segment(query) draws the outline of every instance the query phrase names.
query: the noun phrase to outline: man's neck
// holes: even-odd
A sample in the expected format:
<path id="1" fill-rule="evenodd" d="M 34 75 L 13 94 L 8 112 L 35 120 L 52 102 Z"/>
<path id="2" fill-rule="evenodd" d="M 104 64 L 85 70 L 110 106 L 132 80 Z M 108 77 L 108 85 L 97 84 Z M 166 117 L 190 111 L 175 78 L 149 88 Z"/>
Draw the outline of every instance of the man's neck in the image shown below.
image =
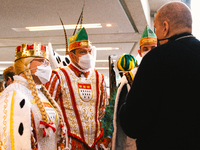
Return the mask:
<path id="1" fill-rule="evenodd" d="M 168 36 L 171 37 L 177 35 L 179 35 L 185 33 L 190 33 L 191 34 L 192 33 L 192 29 L 190 28 L 181 28 L 179 29 L 178 29 L 174 31 L 172 31 L 172 33 Z"/>
<path id="2" fill-rule="evenodd" d="M 90 72 L 90 68 L 87 72 L 83 72 L 76 67 L 78 66 L 76 66 L 72 63 L 71 62 L 68 66 L 75 74 L 78 78 L 79 76 L 80 78 L 81 74 L 85 74 L 83 75 L 87 78 Z"/>

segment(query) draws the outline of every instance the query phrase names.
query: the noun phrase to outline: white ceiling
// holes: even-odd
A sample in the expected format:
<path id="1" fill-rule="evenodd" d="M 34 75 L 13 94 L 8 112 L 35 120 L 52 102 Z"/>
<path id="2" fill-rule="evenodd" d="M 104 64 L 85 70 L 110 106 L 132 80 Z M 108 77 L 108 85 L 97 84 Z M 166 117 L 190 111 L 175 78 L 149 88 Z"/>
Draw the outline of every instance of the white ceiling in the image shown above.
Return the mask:
<path id="1" fill-rule="evenodd" d="M 22 28 L 32 26 L 61 25 L 58 14 L 59 14 L 65 24 L 76 24 L 77 21 L 81 12 L 84 0 L 18 0 L 20 1 L 12 0 L 2 0 L 0 7 L 0 20 L 1 24 L 0 29 L 0 61 L 14 61 L 15 48 L 23 43 L 31 44 L 34 42 L 41 42 L 44 46 L 51 42 L 54 49 L 65 48 L 65 40 L 63 30 L 49 31 L 38 31 L 34 32 L 26 31 L 17 32 L 11 28 Z M 116 54 L 118 59 L 123 53 L 129 53 L 136 57 L 138 48 L 138 42 L 144 29 L 146 24 L 149 24 L 153 28 L 153 20 L 150 16 L 151 11 L 155 12 L 158 8 L 167 2 L 171 1 L 173 0 L 85 0 L 85 4 L 83 22 L 84 24 L 91 23 L 100 23 L 104 27 L 96 29 L 87 29 L 89 38 L 93 45 L 97 47 L 119 47 L 119 50 L 105 51 L 97 51 L 97 60 L 102 59 L 107 60 L 109 55 Z M 96 63 L 96 67 L 108 67 L 108 62 L 100 63 Z M 108 77 L 108 70 L 98 70 Z M 73 30 L 67 30 L 68 38 L 73 34 Z M 10 66 L 11 64 L 4 65 L 0 64 L 0 69 Z M 106 23 L 111 23 L 113 27 L 106 27 Z M 59 54 L 64 55 L 64 52 L 58 52 Z"/>

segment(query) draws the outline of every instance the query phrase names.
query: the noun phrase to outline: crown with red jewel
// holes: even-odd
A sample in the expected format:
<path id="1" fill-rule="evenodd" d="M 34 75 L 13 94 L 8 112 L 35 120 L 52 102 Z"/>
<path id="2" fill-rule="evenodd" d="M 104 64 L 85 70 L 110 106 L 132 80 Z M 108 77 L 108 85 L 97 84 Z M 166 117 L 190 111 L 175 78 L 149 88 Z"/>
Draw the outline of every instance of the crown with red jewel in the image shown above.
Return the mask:
<path id="1" fill-rule="evenodd" d="M 49 48 L 43 45 L 40 44 L 42 43 L 35 43 L 37 42 L 33 43 L 32 45 L 28 45 L 25 43 L 21 44 L 21 46 L 18 46 L 16 49 L 15 57 L 15 61 L 21 58 L 30 57 L 42 57 L 48 59 L 49 59 L 49 54 L 47 48 Z"/>

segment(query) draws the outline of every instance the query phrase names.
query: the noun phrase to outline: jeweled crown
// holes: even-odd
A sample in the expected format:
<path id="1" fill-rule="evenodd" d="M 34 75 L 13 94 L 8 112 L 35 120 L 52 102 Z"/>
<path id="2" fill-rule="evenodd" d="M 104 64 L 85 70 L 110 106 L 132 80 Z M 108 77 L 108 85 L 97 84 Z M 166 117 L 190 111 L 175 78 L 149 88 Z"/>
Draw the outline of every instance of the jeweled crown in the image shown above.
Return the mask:
<path id="1" fill-rule="evenodd" d="M 15 61 L 21 58 L 30 57 L 41 57 L 45 58 L 49 60 L 49 56 L 48 47 L 43 45 L 40 44 L 42 43 L 35 43 L 37 42 L 33 43 L 32 45 L 28 45 L 25 43 L 21 44 L 21 46 L 18 46 L 16 49 L 15 57 Z"/>

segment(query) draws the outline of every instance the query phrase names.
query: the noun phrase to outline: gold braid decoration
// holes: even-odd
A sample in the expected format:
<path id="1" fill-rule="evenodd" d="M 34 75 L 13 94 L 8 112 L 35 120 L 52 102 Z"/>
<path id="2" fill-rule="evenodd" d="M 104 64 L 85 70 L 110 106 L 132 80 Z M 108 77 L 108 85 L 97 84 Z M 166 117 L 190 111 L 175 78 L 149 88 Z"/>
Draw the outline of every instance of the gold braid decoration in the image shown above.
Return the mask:
<path id="1" fill-rule="evenodd" d="M 47 98 L 52 105 L 56 110 L 58 114 L 59 118 L 60 124 L 64 125 L 63 122 L 61 110 L 57 107 L 56 103 L 51 96 L 45 87 L 42 85 L 40 91 L 41 89 L 41 91 Z"/>
<path id="2" fill-rule="evenodd" d="M 37 105 L 40 111 L 42 116 L 42 120 L 46 123 L 48 123 L 48 120 L 47 113 L 41 100 L 39 96 L 38 97 L 38 93 L 36 87 L 36 86 L 32 77 L 30 70 L 28 70 L 24 72 L 25 75 L 27 79 L 27 81 L 29 85 L 32 92 L 32 94 Z"/>
<path id="3" fill-rule="evenodd" d="M 0 137 L 0 150 L 2 150 L 3 142 L 1 140 L 1 136 Z M 1 132 L 0 134 L 1 135 Z"/>
<path id="4" fill-rule="evenodd" d="M 62 117 L 62 113 L 60 109 L 49 93 L 46 88 L 42 85 L 41 89 L 40 89 L 42 93 L 46 96 L 49 101 L 56 110 L 58 114 L 59 118 L 59 123 L 61 126 L 59 127 L 63 128 L 61 127 L 65 125 L 64 122 L 63 118 Z M 61 136 L 67 133 L 63 133 L 63 132 L 62 128 L 61 131 L 60 138 L 61 138 L 58 144 L 59 146 L 63 147 L 63 146 L 66 141 L 65 137 Z"/>
<path id="5" fill-rule="evenodd" d="M 46 123 L 48 123 L 48 120 L 47 113 L 41 100 L 39 96 L 38 95 L 38 94 L 35 83 L 32 77 L 30 70 L 26 71 L 24 73 L 27 79 L 27 81 L 29 84 L 30 88 L 32 92 L 32 94 L 37 105 L 40 111 L 42 116 L 42 120 Z M 58 116 L 59 120 L 59 126 L 61 127 L 61 131 L 59 145 L 66 145 L 64 144 L 66 140 L 62 135 L 67 134 L 63 132 L 62 127 L 63 125 L 64 127 L 64 121 L 62 117 L 62 113 L 59 107 L 57 106 L 55 101 L 54 101 L 49 93 L 43 85 L 42 84 L 40 91 L 41 89 L 41 91 L 49 101 L 54 108 L 55 108 L 57 112 L 59 117 Z"/>

